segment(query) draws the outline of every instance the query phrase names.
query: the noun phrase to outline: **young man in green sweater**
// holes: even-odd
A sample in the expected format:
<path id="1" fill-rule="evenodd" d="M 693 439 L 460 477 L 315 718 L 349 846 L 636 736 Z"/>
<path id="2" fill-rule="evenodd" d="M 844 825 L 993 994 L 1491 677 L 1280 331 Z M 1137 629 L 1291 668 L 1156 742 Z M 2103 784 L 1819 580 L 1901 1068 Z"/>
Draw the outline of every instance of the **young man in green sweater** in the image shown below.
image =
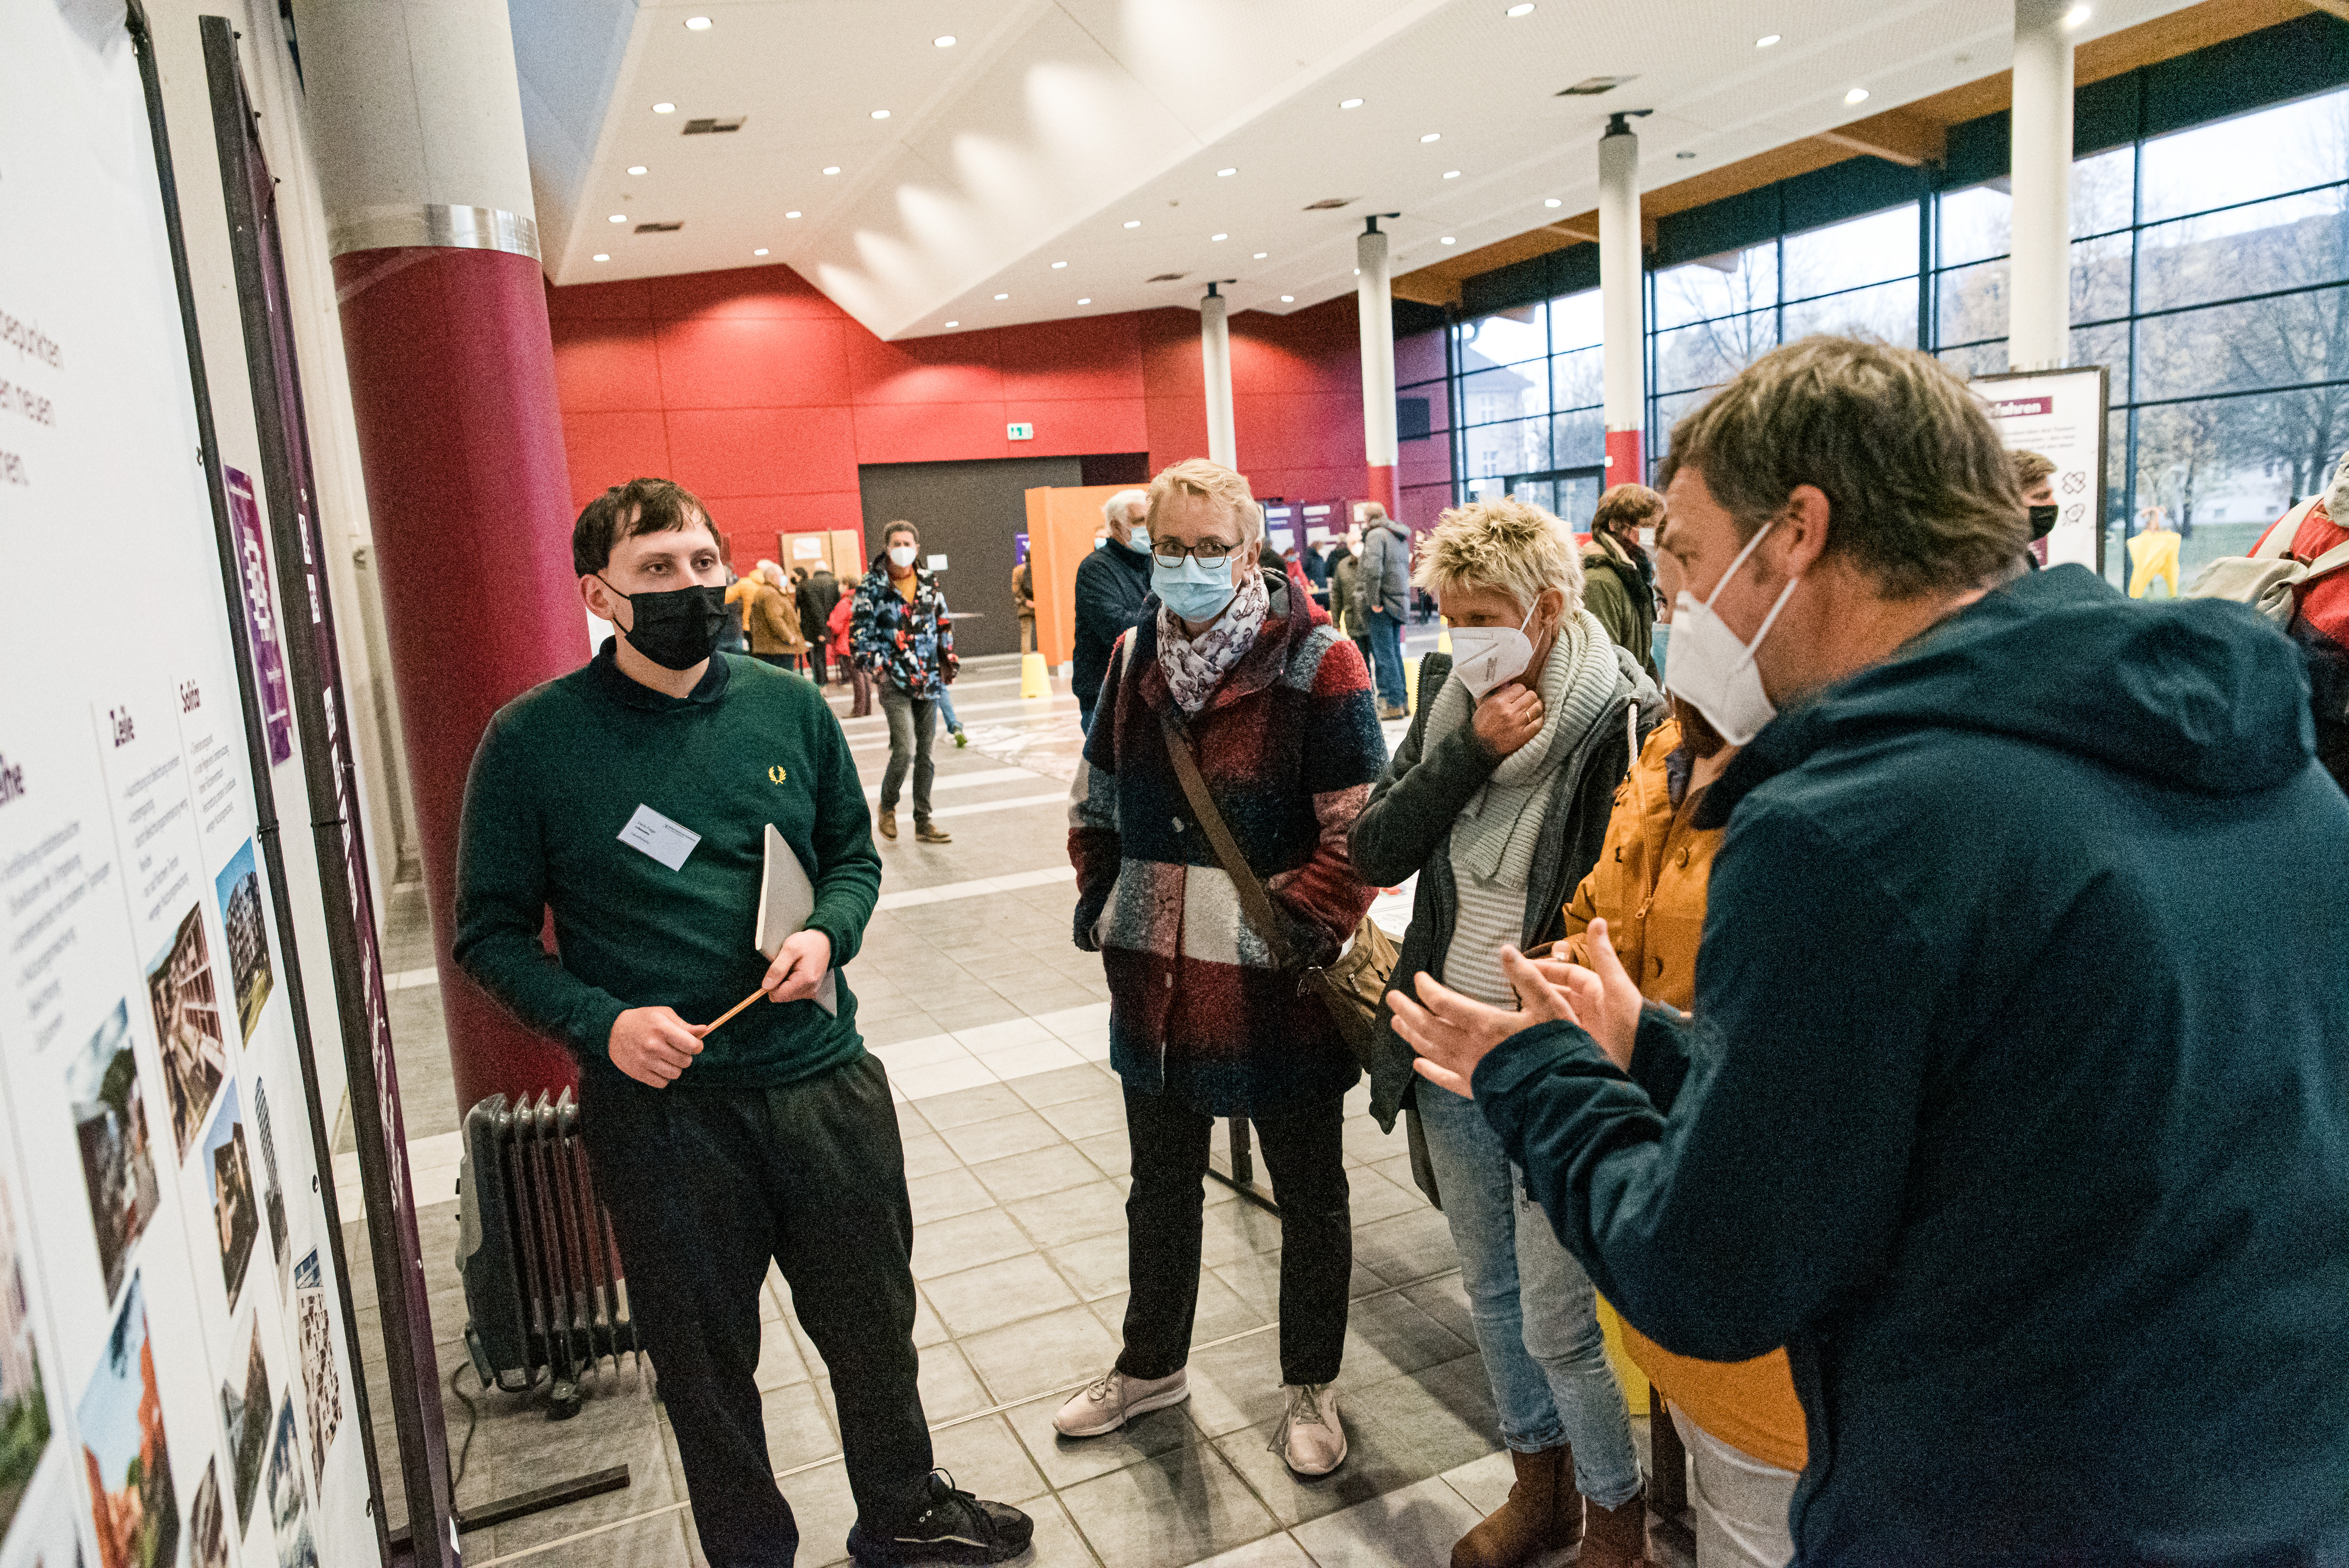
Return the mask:
<path id="1" fill-rule="evenodd" d="M 998 1563 L 1026 1550 L 1033 1525 L 1020 1511 L 956 1491 L 937 1474 L 916 1384 L 910 1212 L 899 1132 L 884 1068 L 864 1049 L 844 976 L 876 900 L 881 872 L 862 789 L 842 729 L 815 686 L 743 656 L 718 654 L 726 573 L 713 524 L 697 499 L 667 480 L 636 480 L 590 502 L 574 525 L 573 552 L 586 609 L 618 628 L 589 665 L 509 703 L 483 736 L 469 780 L 461 836 L 455 955 L 470 975 L 528 1026 L 566 1044 L 581 1061 L 583 1134 L 627 1272 L 631 1305 L 661 1380 L 705 1554 L 713 1568 L 790 1565 L 799 1532 L 772 1477 L 755 1377 L 761 1342 L 760 1291 L 771 1256 L 792 1286 L 794 1308 L 829 1370 L 858 1518 L 847 1543 L 858 1563 Z M 814 911 L 771 965 L 752 946 L 770 823 L 798 857 L 815 887 Z M 710 1034 L 705 1021 L 761 989 L 767 998 Z M 548 955 L 539 936 L 551 908 L 560 957 Z M 831 975 L 836 1013 L 816 1000 Z"/>

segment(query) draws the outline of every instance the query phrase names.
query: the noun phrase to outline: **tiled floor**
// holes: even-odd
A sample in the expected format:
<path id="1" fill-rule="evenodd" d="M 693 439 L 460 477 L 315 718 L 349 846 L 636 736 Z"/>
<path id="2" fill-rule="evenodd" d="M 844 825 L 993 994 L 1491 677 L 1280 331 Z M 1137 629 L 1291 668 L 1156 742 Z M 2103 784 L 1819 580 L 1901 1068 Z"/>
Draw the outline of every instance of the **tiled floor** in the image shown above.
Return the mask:
<path id="1" fill-rule="evenodd" d="M 939 1458 L 960 1485 L 1025 1507 L 1039 1524 L 1032 1563 L 1056 1568 L 1247 1568 L 1444 1563 L 1456 1537 L 1505 1495 L 1509 1477 L 1446 1226 L 1412 1185 L 1401 1138 L 1381 1138 L 1357 1088 L 1345 1130 L 1357 1254 L 1341 1397 L 1352 1451 L 1338 1474 L 1310 1483 L 1291 1476 L 1267 1444 L 1279 1408 L 1275 1303 L 1279 1222 L 1211 1181 L 1189 1401 L 1095 1440 L 1060 1439 L 1049 1424 L 1061 1398 L 1113 1360 L 1125 1298 L 1126 1144 L 1120 1087 L 1106 1067 L 1107 995 L 1096 959 L 1072 948 L 1061 783 L 1040 770 L 1073 768 L 1073 702 L 1019 702 L 1016 661 L 974 661 L 956 692 L 973 746 L 939 751 L 936 799 L 956 838 L 947 847 L 884 842 L 885 894 L 851 974 L 868 1044 L 887 1067 L 897 1096 L 915 1217 L 921 1386 Z M 551 1424 L 535 1398 L 477 1393 L 462 1351 L 463 1302 L 453 1271 L 458 1205 L 444 1199 L 419 1210 L 441 1373 L 481 1409 L 469 1450 L 464 1404 L 447 1399 L 451 1460 L 465 1452 L 460 1508 L 616 1464 L 629 1466 L 627 1489 L 465 1536 L 469 1563 L 699 1565 L 674 1448 L 649 1378 L 633 1365 L 595 1377 L 578 1418 Z M 852 1517 L 824 1367 L 797 1326 L 781 1280 L 770 1275 L 761 1372 L 771 1456 L 802 1529 L 802 1563 L 838 1562 Z M 385 964 L 409 977 L 392 1000 L 419 1196 L 447 1191 L 456 1117 L 419 892 L 397 890 Z M 363 1225 L 347 1227 L 387 1481 L 399 1508 Z M 876 784 L 887 750 L 878 718 L 846 725 L 867 784 Z"/>

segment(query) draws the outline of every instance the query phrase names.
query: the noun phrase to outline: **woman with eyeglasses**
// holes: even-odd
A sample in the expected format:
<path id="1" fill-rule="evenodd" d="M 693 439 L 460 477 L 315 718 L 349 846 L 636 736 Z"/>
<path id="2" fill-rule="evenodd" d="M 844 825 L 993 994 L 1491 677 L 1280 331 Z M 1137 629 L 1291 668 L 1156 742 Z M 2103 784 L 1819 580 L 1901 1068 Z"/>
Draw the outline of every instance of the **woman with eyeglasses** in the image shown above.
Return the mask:
<path id="1" fill-rule="evenodd" d="M 1386 758 L 1367 668 L 1290 575 L 1258 565 L 1262 517 L 1239 473 L 1195 459 L 1162 471 L 1147 493 L 1153 593 L 1139 623 L 1114 644 L 1071 795 L 1070 849 L 1077 874 L 1076 945 L 1102 954 L 1112 996 L 1111 1064 L 1123 1080 L 1130 1153 L 1128 1303 L 1117 1362 L 1058 1411 L 1055 1427 L 1072 1439 L 1110 1433 L 1132 1417 L 1185 1401 L 1203 1246 L 1203 1189 L 1214 1118 L 1249 1118 L 1279 1197 L 1279 1410 L 1270 1444 L 1299 1475 L 1330 1473 L 1348 1448 L 1334 1389 L 1346 1333 L 1352 1247 L 1341 1135 L 1342 1099 L 1360 1071 L 1322 1003 L 1299 989 L 1300 970 L 1334 960 L 1372 901 L 1348 864 L 1347 834 Z"/>

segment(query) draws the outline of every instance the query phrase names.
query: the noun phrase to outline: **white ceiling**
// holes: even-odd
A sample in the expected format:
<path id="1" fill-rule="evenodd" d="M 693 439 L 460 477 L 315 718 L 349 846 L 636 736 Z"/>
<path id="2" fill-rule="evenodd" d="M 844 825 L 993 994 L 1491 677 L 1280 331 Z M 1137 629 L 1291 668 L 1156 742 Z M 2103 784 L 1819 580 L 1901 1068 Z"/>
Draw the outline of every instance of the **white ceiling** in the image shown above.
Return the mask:
<path id="1" fill-rule="evenodd" d="M 1242 307 L 1286 313 L 1351 290 L 1353 242 L 1364 213 L 1391 211 L 1396 272 L 1516 234 L 1597 205 L 1595 143 L 1611 110 L 1641 108 L 1642 185 L 1652 189 L 2006 68 L 2012 0 L 1539 0 L 1527 16 L 1505 15 L 1513 0 L 511 0 L 544 262 L 558 285 L 786 263 L 879 336 L 893 338 L 1172 304 L 1194 305 L 1211 277 Z M 2081 40 L 2179 9 L 2189 0 L 2095 0 Z M 1598 74 L 1636 78 L 1599 97 L 1557 98 L 1561 88 Z M 736 134 L 681 136 L 688 118 L 748 116 Z M 636 223 L 681 220 L 680 232 L 637 235 Z M 1352 199 L 1337 212 L 1302 210 L 1329 196 Z"/>

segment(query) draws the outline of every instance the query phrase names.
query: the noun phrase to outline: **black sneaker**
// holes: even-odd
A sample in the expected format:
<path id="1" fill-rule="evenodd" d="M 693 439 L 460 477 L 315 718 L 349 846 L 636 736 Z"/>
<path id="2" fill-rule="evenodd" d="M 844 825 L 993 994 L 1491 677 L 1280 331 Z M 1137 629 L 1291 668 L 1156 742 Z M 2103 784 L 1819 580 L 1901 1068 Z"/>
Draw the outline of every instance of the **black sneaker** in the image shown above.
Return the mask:
<path id="1" fill-rule="evenodd" d="M 891 1568 L 905 1564 L 940 1563 L 999 1563 L 1028 1551 L 1034 1525 L 1027 1514 L 1006 1504 L 977 1499 L 972 1493 L 956 1490 L 947 1472 L 937 1470 L 927 1478 L 927 1497 L 924 1507 L 883 1540 L 867 1533 L 862 1518 L 852 1529 L 847 1542 L 852 1558 L 857 1564 Z"/>

